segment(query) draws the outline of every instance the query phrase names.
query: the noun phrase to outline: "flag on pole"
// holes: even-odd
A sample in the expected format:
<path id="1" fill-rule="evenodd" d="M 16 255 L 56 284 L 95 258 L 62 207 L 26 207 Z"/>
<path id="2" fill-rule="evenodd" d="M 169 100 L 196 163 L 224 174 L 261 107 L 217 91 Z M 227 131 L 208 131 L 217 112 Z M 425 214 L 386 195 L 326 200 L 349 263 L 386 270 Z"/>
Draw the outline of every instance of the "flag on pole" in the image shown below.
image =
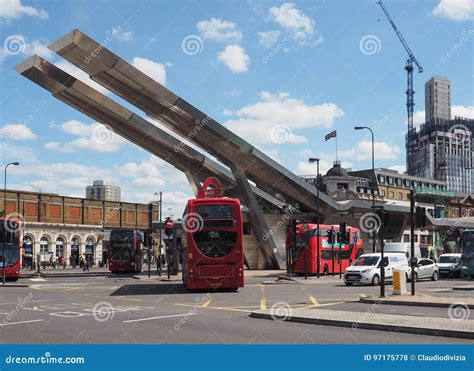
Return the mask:
<path id="1" fill-rule="evenodd" d="M 327 141 L 331 139 L 332 138 L 337 137 L 337 131 L 335 130 L 331 132 L 325 136 L 325 141 Z"/>

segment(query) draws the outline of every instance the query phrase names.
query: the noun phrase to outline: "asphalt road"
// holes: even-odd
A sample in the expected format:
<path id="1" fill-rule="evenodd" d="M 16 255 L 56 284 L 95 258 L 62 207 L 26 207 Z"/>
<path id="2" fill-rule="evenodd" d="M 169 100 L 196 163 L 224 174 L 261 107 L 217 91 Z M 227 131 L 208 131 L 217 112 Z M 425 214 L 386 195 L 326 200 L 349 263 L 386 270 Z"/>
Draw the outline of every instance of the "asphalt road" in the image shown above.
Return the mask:
<path id="1" fill-rule="evenodd" d="M 179 282 L 163 282 L 139 280 L 128 277 L 88 277 L 29 279 L 22 279 L 18 283 L 28 287 L 13 286 L 0 288 L 0 343 L 355 343 L 462 343 L 468 340 L 429 336 L 282 322 L 250 318 L 249 314 L 252 310 L 270 308 L 275 305 L 285 309 L 308 307 L 361 312 L 361 316 L 368 312 L 437 317 L 441 321 L 449 321 L 447 308 L 429 308 L 388 305 L 376 306 L 359 303 L 358 299 L 364 295 L 377 295 L 379 287 L 354 286 L 348 288 L 337 278 L 325 277 L 320 279 L 312 278 L 301 284 L 260 285 L 262 281 L 274 280 L 274 277 L 247 277 L 246 287 L 236 292 L 198 293 L 187 293 Z M 417 283 L 418 292 L 434 295 L 455 296 L 461 301 L 463 297 L 470 297 L 472 293 L 450 290 L 458 282 L 442 280 L 436 282 L 426 281 Z"/>

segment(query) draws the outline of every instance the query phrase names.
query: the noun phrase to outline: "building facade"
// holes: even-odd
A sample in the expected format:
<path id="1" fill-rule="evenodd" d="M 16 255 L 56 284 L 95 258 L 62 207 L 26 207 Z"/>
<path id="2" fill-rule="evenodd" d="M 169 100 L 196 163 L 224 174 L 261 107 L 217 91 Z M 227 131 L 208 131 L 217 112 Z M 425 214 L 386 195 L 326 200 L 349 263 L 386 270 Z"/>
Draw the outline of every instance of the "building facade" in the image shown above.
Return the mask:
<path id="1" fill-rule="evenodd" d="M 89 255 L 92 261 L 97 264 L 103 260 L 102 242 L 104 229 L 113 228 L 135 228 L 143 230 L 149 229 L 149 219 L 158 220 L 158 205 L 121 202 L 102 201 L 62 196 L 56 194 L 7 190 L 6 195 L 6 205 L 3 204 L 4 191 L 0 191 L 0 210 L 5 210 L 6 217 L 19 219 L 22 225 L 21 232 L 23 255 L 34 261 L 41 260 L 48 260 L 51 255 L 56 256 L 68 266 L 77 263 L 78 259 L 85 254 Z"/>
<path id="2" fill-rule="evenodd" d="M 451 120 L 451 82 L 446 78 L 438 76 L 435 76 L 425 83 L 425 121 L 430 121 L 433 119 L 438 119 Z"/>
<path id="3" fill-rule="evenodd" d="M 103 180 L 94 180 L 92 186 L 86 186 L 86 198 L 96 200 L 108 201 L 121 202 L 121 191 L 120 187 L 109 185 L 105 185 Z"/>

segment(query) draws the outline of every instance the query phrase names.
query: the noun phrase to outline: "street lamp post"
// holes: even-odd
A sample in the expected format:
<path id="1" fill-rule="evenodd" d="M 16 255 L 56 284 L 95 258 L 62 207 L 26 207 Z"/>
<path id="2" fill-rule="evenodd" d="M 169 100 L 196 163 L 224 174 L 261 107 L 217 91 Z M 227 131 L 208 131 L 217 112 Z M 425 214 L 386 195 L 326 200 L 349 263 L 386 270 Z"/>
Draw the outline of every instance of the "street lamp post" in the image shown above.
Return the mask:
<path id="1" fill-rule="evenodd" d="M 365 130 L 363 129 L 369 130 L 371 134 L 372 160 L 372 180 L 371 185 L 372 199 L 372 213 L 376 214 L 375 213 L 375 183 L 376 181 L 374 161 L 374 134 L 373 130 L 369 127 L 365 126 L 357 126 L 353 128 L 356 130 Z M 373 253 L 377 252 L 376 251 L 376 230 L 372 231 L 372 235 L 373 243 L 372 242 L 373 249 Z"/>
<path id="2" fill-rule="evenodd" d="M 320 159 L 318 158 L 310 158 L 308 162 L 312 163 L 316 162 L 317 166 L 316 184 L 317 190 L 317 277 L 320 278 L 320 202 L 319 197 L 320 199 L 319 191 L 320 193 L 319 180 L 319 165 Z"/>
<path id="3" fill-rule="evenodd" d="M 6 279 L 6 260 L 5 256 L 6 246 L 6 239 L 7 235 L 6 230 L 6 224 L 4 220 L 3 233 L 3 239 L 2 260 L 2 281 L 3 285 L 5 285 Z M 7 170 L 8 166 L 12 165 L 17 166 L 19 165 L 19 162 L 11 162 L 6 165 L 4 169 L 4 190 L 3 211 L 3 217 L 6 218 L 6 200 L 7 180 Z"/>
<path id="4" fill-rule="evenodd" d="M 158 274 L 161 278 L 161 272 L 162 274 L 161 267 L 161 262 L 162 242 L 162 192 L 160 191 L 159 193 L 155 192 L 155 195 L 159 195 L 159 231 L 160 229 L 159 237 L 160 235 L 159 244 L 158 259 L 157 266 Z"/>

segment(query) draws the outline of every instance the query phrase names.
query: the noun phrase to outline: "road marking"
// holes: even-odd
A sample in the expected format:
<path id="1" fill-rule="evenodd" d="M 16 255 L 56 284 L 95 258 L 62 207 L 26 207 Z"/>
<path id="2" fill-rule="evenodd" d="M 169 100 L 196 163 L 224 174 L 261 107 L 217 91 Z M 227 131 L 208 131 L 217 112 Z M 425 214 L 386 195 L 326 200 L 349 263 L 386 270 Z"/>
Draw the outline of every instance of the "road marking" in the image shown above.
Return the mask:
<path id="1" fill-rule="evenodd" d="M 159 319 L 172 318 L 177 317 L 181 317 L 194 315 L 197 313 L 192 313 L 192 312 L 190 313 L 181 314 L 175 315 L 171 315 L 154 317 L 138 319 L 132 320 L 128 320 L 122 322 L 124 323 L 128 323 L 145 321 Z"/>
<path id="2" fill-rule="evenodd" d="M 260 303 L 260 310 L 264 310 L 267 309 L 266 303 L 266 299 L 265 298 L 261 298 Z"/>
<path id="3" fill-rule="evenodd" d="M 210 304 L 212 302 L 212 298 L 208 300 L 203 304 L 202 303 L 202 307 L 207 308 Z"/>
<path id="4" fill-rule="evenodd" d="M 46 280 L 42 278 L 31 278 L 30 281 L 37 282 L 46 282 Z"/>
<path id="5" fill-rule="evenodd" d="M 129 298 L 124 296 L 121 296 L 113 298 L 116 299 L 122 300 L 135 301 L 140 301 L 140 302 L 144 300 L 140 299 L 134 298 Z"/>
<path id="6" fill-rule="evenodd" d="M 210 307 L 204 307 L 207 309 L 217 310 L 230 311 L 241 312 L 250 313 L 253 311 L 249 310 L 239 309 L 236 307 L 212 307 L 208 306 Z M 186 307 L 190 307 L 194 308 L 197 306 L 194 304 L 189 304 L 177 303 L 173 303 L 173 305 Z M 203 307 L 198 307 L 201 308 Z"/>
<path id="7" fill-rule="evenodd" d="M 340 304 L 347 303 L 344 301 L 340 301 L 338 302 L 334 302 L 321 304 L 315 305 L 311 305 L 299 308 L 300 309 L 306 309 L 320 307 L 335 305 Z"/>
<path id="8" fill-rule="evenodd" d="M 29 303 L 35 303 L 42 302 L 51 301 L 54 299 L 45 299 L 41 300 L 33 300 L 27 302 Z M 18 304 L 18 302 L 11 302 L 7 303 L 0 303 L 0 305 L 5 305 Z"/>
<path id="9" fill-rule="evenodd" d="M 314 306 L 318 306 L 320 305 L 316 298 L 315 297 L 310 295 L 309 297 L 311 302 L 312 302 Z"/>
<path id="10" fill-rule="evenodd" d="M 0 326 L 7 326 L 19 324 L 23 324 L 37 322 L 43 321 L 43 319 L 36 319 L 38 320 L 22 321 L 18 322 L 4 323 L 0 323 Z"/>

